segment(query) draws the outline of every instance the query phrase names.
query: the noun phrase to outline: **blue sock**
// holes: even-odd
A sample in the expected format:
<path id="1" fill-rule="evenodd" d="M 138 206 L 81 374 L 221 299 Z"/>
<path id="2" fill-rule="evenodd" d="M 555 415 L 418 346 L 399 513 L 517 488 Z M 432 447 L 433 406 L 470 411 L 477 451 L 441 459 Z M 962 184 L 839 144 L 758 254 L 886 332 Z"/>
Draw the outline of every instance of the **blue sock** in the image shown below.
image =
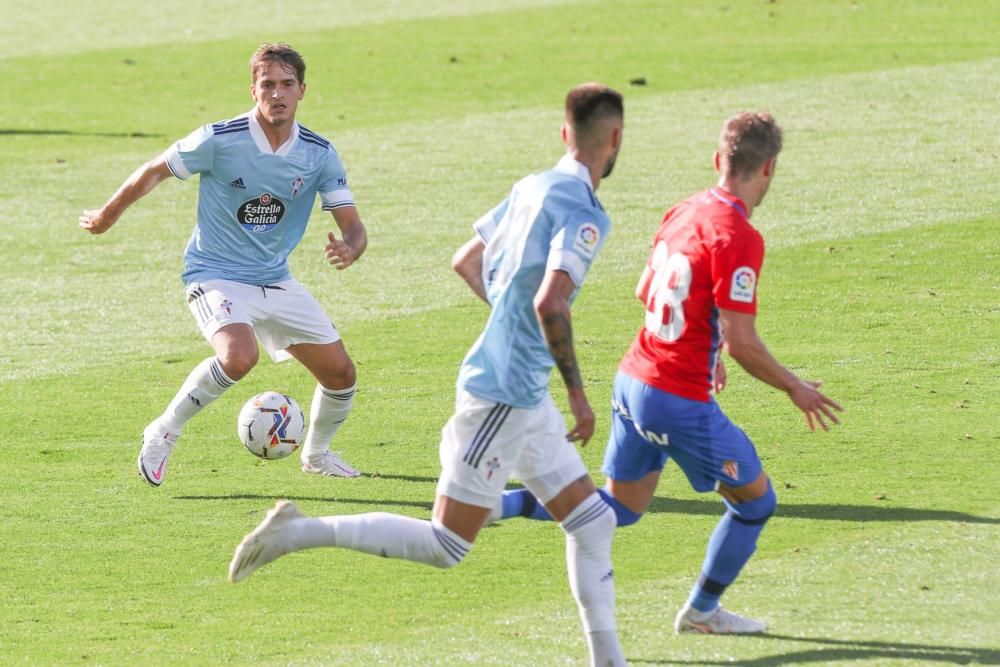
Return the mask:
<path id="1" fill-rule="evenodd" d="M 552 521 L 552 518 L 541 503 L 526 489 L 505 490 L 502 495 L 502 519 L 521 516 L 531 519 Z"/>
<path id="2" fill-rule="evenodd" d="M 709 541 L 701 576 L 692 590 L 688 600 L 690 606 L 701 612 L 709 612 L 718 607 L 720 598 L 726 589 L 735 579 L 756 548 L 757 539 L 776 506 L 776 497 L 769 481 L 767 491 L 764 496 L 749 502 L 728 506 L 728 510 L 717 525 Z"/>
<path id="3" fill-rule="evenodd" d="M 502 495 L 502 519 L 520 516 L 536 520 L 552 521 L 552 517 L 541 503 L 526 489 L 505 490 Z M 598 492 L 605 502 L 610 505 L 615 512 L 619 527 L 631 525 L 638 521 L 641 515 L 630 510 L 613 497 L 605 488 L 599 488 Z"/>

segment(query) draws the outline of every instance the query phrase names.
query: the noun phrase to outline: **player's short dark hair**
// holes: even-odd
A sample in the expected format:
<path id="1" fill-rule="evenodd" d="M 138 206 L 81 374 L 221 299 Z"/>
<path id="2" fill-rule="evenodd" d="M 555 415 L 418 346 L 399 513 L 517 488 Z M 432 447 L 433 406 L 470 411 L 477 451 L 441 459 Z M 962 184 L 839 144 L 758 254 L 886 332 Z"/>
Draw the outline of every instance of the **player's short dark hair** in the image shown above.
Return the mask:
<path id="1" fill-rule="evenodd" d="M 597 83 L 586 83 L 575 87 L 567 94 L 565 105 L 566 118 L 578 138 L 587 138 L 600 121 L 610 117 L 622 118 L 624 114 L 623 99 L 621 94 L 608 86 Z"/>
<path id="2" fill-rule="evenodd" d="M 286 67 L 294 70 L 299 83 L 304 83 L 306 66 L 303 58 L 297 51 L 287 44 L 283 43 L 266 43 L 259 46 L 252 56 L 249 63 L 252 83 L 256 81 L 258 74 L 264 71 L 270 63 L 277 62 Z"/>
<path id="3" fill-rule="evenodd" d="M 782 130 L 770 113 L 744 111 L 736 114 L 726 120 L 720 133 L 718 150 L 725 172 L 735 176 L 748 176 L 763 165 L 768 160 L 777 156 L 782 149 Z"/>

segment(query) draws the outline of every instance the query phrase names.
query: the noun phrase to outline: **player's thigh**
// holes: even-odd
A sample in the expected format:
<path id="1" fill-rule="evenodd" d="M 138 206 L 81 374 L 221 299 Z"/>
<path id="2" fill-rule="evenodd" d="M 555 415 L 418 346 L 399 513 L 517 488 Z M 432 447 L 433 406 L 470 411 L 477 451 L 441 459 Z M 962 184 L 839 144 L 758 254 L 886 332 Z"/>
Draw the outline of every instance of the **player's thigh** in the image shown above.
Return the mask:
<path id="1" fill-rule="evenodd" d="M 557 519 L 593 492 L 595 488 L 576 446 L 566 438 L 567 429 L 565 419 L 550 395 L 546 394 L 541 405 L 532 410 L 532 417 L 527 423 L 512 473 L 548 509 L 555 501 L 553 517 Z"/>
<path id="2" fill-rule="evenodd" d="M 517 450 L 525 430 L 526 411 L 460 391 L 456 398 L 455 412 L 442 429 L 439 451 L 442 473 L 437 486 L 437 495 L 448 497 L 466 504 L 491 509 L 496 503 L 506 484 L 515 463 Z"/>
<path id="3" fill-rule="evenodd" d="M 759 457 L 750 438 L 725 415 L 714 401 L 707 404 L 670 433 L 670 444 L 668 448 L 671 457 L 680 466 L 696 491 L 704 492 L 718 489 L 721 484 L 730 487 L 742 487 L 756 482 L 763 472 Z"/>
<path id="4" fill-rule="evenodd" d="M 189 309 L 195 319 L 200 331 L 207 341 L 211 343 L 216 333 L 225 327 L 235 324 L 243 324 L 252 328 L 259 313 L 262 296 L 257 287 L 224 280 L 212 280 L 204 282 L 192 283 L 186 286 L 186 296 Z"/>
<path id="5" fill-rule="evenodd" d="M 665 446 L 667 438 L 663 433 L 667 426 L 660 422 L 661 414 L 656 395 L 646 391 L 647 385 L 623 373 L 618 373 L 614 383 L 611 416 L 611 427 L 602 467 L 604 474 L 621 488 L 630 488 L 636 491 L 633 501 L 642 505 L 644 509 L 650 499 L 642 500 L 641 492 L 652 479 L 653 489 L 668 458 Z"/>
<path id="6" fill-rule="evenodd" d="M 288 348 L 302 344 L 325 346 L 340 341 L 339 333 L 322 307 L 303 285 L 296 280 L 291 279 L 276 284 L 261 287 L 264 298 L 263 307 L 264 313 L 255 323 L 256 334 L 268 355 L 275 361 L 283 361 L 295 355 Z M 347 359 L 345 350 L 341 355 L 332 359 L 331 364 Z"/>

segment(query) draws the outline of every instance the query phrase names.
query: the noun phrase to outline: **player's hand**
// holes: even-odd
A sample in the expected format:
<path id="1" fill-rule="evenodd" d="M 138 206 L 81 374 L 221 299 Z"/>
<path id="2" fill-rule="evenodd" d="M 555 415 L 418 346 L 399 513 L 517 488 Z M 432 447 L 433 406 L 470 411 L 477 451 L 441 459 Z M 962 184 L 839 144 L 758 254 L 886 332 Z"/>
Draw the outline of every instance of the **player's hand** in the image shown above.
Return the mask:
<path id="1" fill-rule="evenodd" d="M 822 381 L 801 380 L 788 391 L 789 395 L 794 404 L 805 414 L 809 428 L 814 431 L 817 423 L 827 432 L 831 426 L 826 421 L 828 420 L 833 424 L 841 423 L 834 411 L 840 412 L 844 409 L 835 401 L 819 391 Z"/>
<path id="2" fill-rule="evenodd" d="M 336 238 L 333 232 L 329 232 L 328 235 L 329 242 L 324 248 L 325 259 L 338 270 L 343 270 L 352 264 L 356 260 L 356 255 L 351 247 L 345 242 Z"/>
<path id="3" fill-rule="evenodd" d="M 727 384 L 727 370 L 720 355 L 715 369 L 713 381 L 713 388 L 715 393 L 717 394 L 723 391 Z"/>
<path id="4" fill-rule="evenodd" d="M 592 409 L 582 389 L 578 389 L 569 391 L 569 406 L 576 422 L 566 436 L 570 442 L 580 442 L 581 446 L 585 446 L 593 434 L 595 427 L 595 417 Z"/>
<path id="5" fill-rule="evenodd" d="M 116 222 L 108 216 L 102 214 L 104 210 L 85 210 L 78 218 L 80 227 L 90 233 L 95 235 L 104 233 Z"/>

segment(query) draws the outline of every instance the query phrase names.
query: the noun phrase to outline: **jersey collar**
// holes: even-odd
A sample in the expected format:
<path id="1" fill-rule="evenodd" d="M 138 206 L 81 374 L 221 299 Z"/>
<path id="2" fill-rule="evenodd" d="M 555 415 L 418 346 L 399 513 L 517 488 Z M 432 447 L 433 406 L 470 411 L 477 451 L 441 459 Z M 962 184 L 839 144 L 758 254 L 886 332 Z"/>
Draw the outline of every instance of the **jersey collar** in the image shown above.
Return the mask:
<path id="1" fill-rule="evenodd" d="M 728 192 L 720 187 L 714 187 L 709 189 L 709 195 L 719 201 L 737 211 L 745 220 L 749 220 L 746 207 L 742 200 Z"/>
<path id="2" fill-rule="evenodd" d="M 244 115 L 248 116 L 250 133 L 257 147 L 262 153 L 286 156 L 295 144 L 299 135 L 299 127 L 298 122 L 293 121 L 292 133 L 289 138 L 276 150 L 272 150 L 270 144 L 265 135 L 256 117 L 256 108 Z"/>
<path id="3" fill-rule="evenodd" d="M 561 158 L 555 167 L 555 171 L 569 175 L 578 179 L 586 183 L 593 194 L 593 186 L 589 168 L 568 154 Z"/>

